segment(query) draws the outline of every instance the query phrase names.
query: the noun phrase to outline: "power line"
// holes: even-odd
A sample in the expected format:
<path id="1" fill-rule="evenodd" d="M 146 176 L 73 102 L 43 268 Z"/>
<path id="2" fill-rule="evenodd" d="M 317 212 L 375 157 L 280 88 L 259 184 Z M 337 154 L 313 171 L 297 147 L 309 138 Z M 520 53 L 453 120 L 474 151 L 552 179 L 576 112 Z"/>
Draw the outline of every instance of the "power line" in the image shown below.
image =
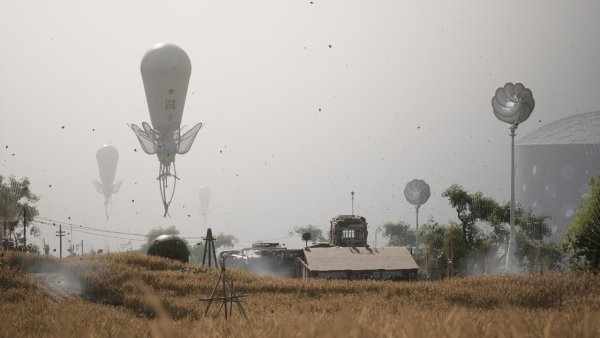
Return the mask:
<path id="1" fill-rule="evenodd" d="M 142 241 L 142 242 L 146 241 L 145 239 L 129 238 L 114 236 L 86 231 L 84 231 L 89 229 L 82 230 L 80 229 L 73 229 L 70 231 L 74 232 L 81 233 L 98 236 L 102 237 L 106 237 L 118 239 L 129 240 L 138 241 Z M 36 223 L 44 225 L 57 226 L 54 224 L 37 220 L 34 220 Z M 117 232 L 115 233 L 124 234 L 128 234 L 126 233 L 121 233 Z M 62 225 L 60 222 L 58 226 Z M 93 231 L 99 231 L 97 230 L 90 230 Z M 109 232 L 111 231 L 107 231 L 105 232 Z"/>
<path id="2" fill-rule="evenodd" d="M 148 237 L 148 234 L 142 234 L 123 232 L 104 229 L 61 221 L 59 221 L 41 217 L 37 217 L 32 221 L 39 224 L 52 226 L 55 227 L 58 225 L 68 225 L 76 228 L 70 230 L 74 232 L 97 236 L 118 239 L 145 242 L 147 239 L 129 238 L 114 236 L 114 234 L 120 235 Z M 293 238 L 295 235 L 289 235 L 285 237 L 266 239 L 262 239 L 259 241 L 268 242 Z M 178 237 L 189 240 L 198 239 L 204 239 L 204 236 L 182 236 L 178 235 Z M 245 241 L 241 241 L 238 243 L 253 243 L 259 240 L 246 240 Z M 100 232 L 102 233 L 95 233 Z"/>
<path id="3" fill-rule="evenodd" d="M 46 224 L 49 224 L 55 226 L 55 224 L 60 224 L 73 226 L 78 227 L 85 230 L 103 232 L 117 234 L 135 236 L 142 236 L 146 238 L 147 234 L 139 234 L 135 233 L 123 232 L 111 230 L 102 229 L 94 227 L 87 226 L 60 221 L 53 220 L 40 217 L 36 217 L 35 221 Z M 52 224 L 51 224 L 47 222 L 52 222 Z"/>
<path id="4" fill-rule="evenodd" d="M 147 235 L 131 233 L 124 232 L 114 231 L 103 229 L 99 229 L 92 227 L 84 226 L 73 224 L 66 222 L 56 221 L 39 217 L 37 219 L 33 220 L 33 222 L 44 225 L 47 225 L 55 227 L 58 225 L 69 225 L 74 226 L 80 228 L 74 228 L 70 230 L 73 232 L 82 233 L 92 235 L 111 238 L 144 242 L 146 241 L 146 239 L 130 238 L 109 235 L 100 233 L 90 232 L 91 231 L 102 232 L 112 234 L 117 234 L 135 236 L 140 236 L 147 237 Z M 177 236 L 186 239 L 199 239 L 204 237 L 196 236 Z M 43 221 L 39 219 L 47 220 L 48 221 Z"/>
<path id="5" fill-rule="evenodd" d="M 132 241 L 137 241 L 146 242 L 146 240 L 145 239 L 127 238 L 114 236 L 102 234 L 98 234 L 90 232 L 88 232 L 76 229 L 71 230 L 74 232 L 93 235 L 104 237 L 108 237 L 111 238 L 127 240 Z"/>

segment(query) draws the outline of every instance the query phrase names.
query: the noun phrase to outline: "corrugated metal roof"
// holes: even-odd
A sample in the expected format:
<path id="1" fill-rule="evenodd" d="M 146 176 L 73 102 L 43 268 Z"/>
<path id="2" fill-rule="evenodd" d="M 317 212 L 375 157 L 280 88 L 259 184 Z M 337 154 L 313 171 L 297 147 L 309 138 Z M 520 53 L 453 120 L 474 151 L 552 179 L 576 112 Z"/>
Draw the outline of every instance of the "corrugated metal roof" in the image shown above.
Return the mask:
<path id="1" fill-rule="evenodd" d="M 403 270 L 418 269 L 416 262 L 406 247 L 364 248 L 366 247 L 323 247 L 319 248 L 307 248 L 303 249 L 307 264 L 311 271 L 345 271 L 350 270 L 357 271 L 380 270 Z"/>

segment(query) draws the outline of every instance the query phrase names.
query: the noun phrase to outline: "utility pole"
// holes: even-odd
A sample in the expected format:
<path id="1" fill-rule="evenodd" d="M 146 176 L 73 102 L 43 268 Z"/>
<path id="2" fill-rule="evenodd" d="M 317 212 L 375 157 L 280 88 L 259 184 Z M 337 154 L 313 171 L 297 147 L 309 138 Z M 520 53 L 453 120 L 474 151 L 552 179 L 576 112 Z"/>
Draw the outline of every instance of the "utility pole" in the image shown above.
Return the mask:
<path id="1" fill-rule="evenodd" d="M 379 229 L 380 228 L 376 229 L 375 233 L 374 246 L 376 249 L 377 247 L 377 240 Z"/>
<path id="2" fill-rule="evenodd" d="M 62 231 L 62 224 L 59 224 L 59 231 L 56 232 L 56 237 L 57 235 L 59 237 L 60 249 L 59 253 L 60 257 L 61 262 L 62 260 L 62 237 L 64 237 L 66 232 Z"/>
<path id="3" fill-rule="evenodd" d="M 354 196 L 355 192 L 353 191 L 351 191 L 351 195 L 352 207 L 352 214 L 354 217 Z"/>
<path id="4" fill-rule="evenodd" d="M 70 244 L 68 252 L 70 249 L 70 255 L 71 255 L 75 256 L 76 254 L 75 249 L 75 245 L 73 241 L 73 236 L 72 225 L 69 227 L 71 228 L 70 233 L 70 240 L 68 241 Z"/>
<path id="5" fill-rule="evenodd" d="M 449 243 L 448 254 L 449 257 L 448 262 L 448 279 L 451 279 L 453 276 L 453 263 L 454 265 L 453 258 L 453 241 L 452 234 L 449 239 Z"/>
<path id="6" fill-rule="evenodd" d="M 26 236 L 27 218 L 27 211 L 25 207 L 23 209 L 23 216 L 24 234 L 24 245 L 25 251 L 27 247 L 26 240 Z"/>
<path id="7" fill-rule="evenodd" d="M 83 251 L 84 253 L 83 246 L 83 240 L 81 240 L 81 254 L 83 257 Z"/>
<path id="8" fill-rule="evenodd" d="M 514 146 L 514 140 L 518 123 L 516 123 L 510 127 L 511 145 L 511 195 L 510 218 L 510 226 L 509 243 L 507 248 L 505 270 L 507 272 L 511 272 L 513 262 L 510 262 L 513 260 L 512 256 L 514 256 L 516 240 L 515 237 L 515 195 L 514 191 L 515 183 Z"/>

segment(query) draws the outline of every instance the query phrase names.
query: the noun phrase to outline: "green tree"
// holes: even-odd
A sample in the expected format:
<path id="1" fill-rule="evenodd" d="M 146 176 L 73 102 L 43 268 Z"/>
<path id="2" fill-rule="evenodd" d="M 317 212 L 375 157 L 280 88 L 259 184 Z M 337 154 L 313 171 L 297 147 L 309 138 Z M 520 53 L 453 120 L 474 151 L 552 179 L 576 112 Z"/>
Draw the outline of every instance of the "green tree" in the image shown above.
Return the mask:
<path id="1" fill-rule="evenodd" d="M 388 246 L 415 246 L 416 240 L 416 233 L 415 229 L 412 229 L 410 224 L 404 221 L 399 221 L 397 222 L 387 222 L 380 226 L 378 230 L 384 238 L 388 239 Z"/>
<path id="2" fill-rule="evenodd" d="M 190 252 L 188 247 L 187 242 L 178 237 L 168 237 L 166 238 L 156 239 L 150 246 L 147 252 L 148 255 L 152 255 L 181 261 L 185 263 L 189 261 Z"/>
<path id="3" fill-rule="evenodd" d="M 154 228 L 149 231 L 146 236 L 147 241 L 149 242 L 153 241 L 156 237 L 163 235 L 173 235 L 178 236 L 180 233 L 178 229 L 173 225 L 170 226 L 165 228 L 161 227 Z"/>
<path id="4" fill-rule="evenodd" d="M 480 192 L 468 193 L 459 184 L 454 184 L 442 193 L 442 197 L 447 197 L 452 207 L 456 209 L 463 237 L 468 253 L 462 260 L 462 264 L 468 264 L 461 267 L 466 274 L 477 265 L 483 273 L 489 271 L 488 266 L 501 266 L 500 262 L 506 259 L 506 249 L 510 232 L 509 226 L 510 216 L 510 202 L 501 204 L 489 197 L 485 196 Z M 546 222 L 547 216 L 543 215 L 534 215 L 529 211 L 518 206 L 515 211 L 516 240 L 517 246 L 516 254 L 525 269 L 531 270 L 556 268 L 560 259 L 560 251 L 557 245 L 548 241 L 551 231 Z"/>
<path id="5" fill-rule="evenodd" d="M 565 244 L 565 248 L 571 254 L 570 261 L 572 268 L 589 270 L 597 272 L 600 271 L 600 176 L 590 178 L 589 184 L 591 191 L 588 197 L 587 196 L 577 208 L 576 216 L 568 229 Z"/>
<path id="6" fill-rule="evenodd" d="M 453 184 L 441 194 L 448 198 L 451 206 L 456 210 L 457 216 L 461 223 L 463 239 L 469 248 L 473 248 L 478 240 L 480 240 L 483 234 L 476 224 L 479 221 L 486 222 L 493 226 L 496 232 L 496 226 L 500 224 L 497 219 L 498 215 L 499 205 L 496 201 L 489 197 L 483 196 L 482 192 L 468 193 L 458 184 Z"/>
<path id="7" fill-rule="evenodd" d="M 468 272 L 467 266 L 467 262 L 471 260 L 470 254 L 474 251 L 468 247 L 464 239 L 462 232 L 462 226 L 452 221 L 449 225 L 441 225 L 433 220 L 429 220 L 420 230 L 420 235 L 426 244 L 426 249 L 420 252 L 417 258 L 423 268 L 427 255 L 428 257 L 430 274 L 431 278 L 437 279 L 455 275 L 460 273 L 464 274 Z"/>
<path id="8" fill-rule="evenodd" d="M 311 235 L 311 243 L 323 241 L 328 241 L 328 237 L 327 239 L 323 234 L 323 230 L 313 225 L 309 224 L 307 225 L 294 227 L 294 229 L 293 230 L 289 232 L 289 236 L 292 236 L 297 235 L 301 238 L 304 233 L 310 233 Z"/>
<path id="9" fill-rule="evenodd" d="M 425 245 L 425 250 L 417 253 L 422 253 L 417 259 L 419 265 L 424 273 L 428 278 L 439 279 L 446 275 L 445 274 L 447 263 L 447 256 L 443 246 L 447 236 L 447 227 L 436 222 L 431 219 L 420 229 L 419 235 L 422 241 Z"/>
<path id="10" fill-rule="evenodd" d="M 553 233 L 547 223 L 550 218 L 544 214 L 535 215 L 529 210 L 523 208 L 517 204 L 515 211 L 516 250 L 515 254 L 522 268 L 529 272 L 539 272 L 558 268 L 563 255 L 560 246 L 556 243 L 548 240 Z M 499 205 L 493 220 L 501 226 L 496 226 L 497 231 L 488 240 L 489 246 L 500 251 L 508 239 L 510 232 L 510 202 L 506 202 Z M 505 255 L 499 258 L 504 259 Z"/>
<path id="11" fill-rule="evenodd" d="M 37 225 L 31 222 L 38 214 L 35 204 L 40 198 L 30 191 L 30 182 L 28 178 L 24 178 L 17 180 L 13 175 L 7 179 L 0 175 L 0 220 L 1 224 L 0 233 L 0 240 L 8 237 L 13 239 L 18 246 L 22 246 L 24 242 L 23 216 L 25 211 L 28 222 L 29 234 L 38 237 L 40 233 Z"/>
<path id="12" fill-rule="evenodd" d="M 226 234 L 219 232 L 215 237 L 215 247 L 216 249 L 223 248 L 231 248 L 235 246 L 238 242 L 238 240 L 234 235 L 230 234 Z"/>
<path id="13" fill-rule="evenodd" d="M 550 219 L 545 215 L 533 215 L 531 211 L 518 207 L 515 209 L 516 237 L 516 249 L 515 254 L 522 267 L 529 272 L 541 272 L 545 270 L 554 270 L 559 268 L 563 257 L 563 253 L 561 248 L 558 243 L 547 240 L 553 234 L 546 221 Z M 510 211 L 508 204 L 503 207 Z M 510 221 L 506 220 L 507 224 Z"/>

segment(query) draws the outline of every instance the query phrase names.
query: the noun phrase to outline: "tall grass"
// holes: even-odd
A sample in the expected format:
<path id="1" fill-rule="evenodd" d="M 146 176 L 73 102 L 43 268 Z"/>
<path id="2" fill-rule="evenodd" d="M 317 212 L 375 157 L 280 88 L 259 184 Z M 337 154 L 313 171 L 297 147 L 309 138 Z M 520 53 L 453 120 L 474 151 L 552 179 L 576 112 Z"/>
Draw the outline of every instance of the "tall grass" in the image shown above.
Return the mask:
<path id="1" fill-rule="evenodd" d="M 36 336 L 53 337 L 84 336 L 132 336 L 291 337 L 371 337 L 600 337 L 600 322 L 596 320 L 600 314 L 600 277 L 590 274 L 559 274 L 484 276 L 439 281 L 403 282 L 325 280 L 300 280 L 260 277 L 235 270 L 228 271 L 236 290 L 248 294 L 242 301 L 250 320 L 245 320 L 234 310 L 231 320 L 203 316 L 205 303 L 200 300 L 209 295 L 218 276 L 217 270 L 134 254 L 109 254 L 66 259 L 61 266 L 54 260 L 34 255 L 8 254 L 0 262 L 0 293 L 1 337 Z M 26 274 L 36 271 L 30 267 L 71 274 L 80 278 L 85 298 L 70 298 L 55 303 Z"/>

